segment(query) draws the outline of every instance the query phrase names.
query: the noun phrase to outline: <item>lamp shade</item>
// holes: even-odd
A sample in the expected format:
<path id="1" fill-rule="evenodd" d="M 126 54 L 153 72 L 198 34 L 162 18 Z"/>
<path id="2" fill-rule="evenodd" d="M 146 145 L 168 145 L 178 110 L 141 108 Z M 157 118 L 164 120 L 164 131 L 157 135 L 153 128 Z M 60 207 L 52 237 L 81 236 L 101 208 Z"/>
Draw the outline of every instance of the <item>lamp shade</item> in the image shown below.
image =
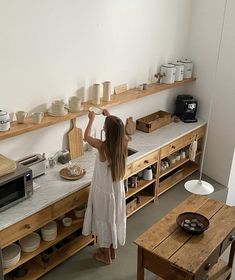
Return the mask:
<path id="1" fill-rule="evenodd" d="M 214 187 L 209 183 L 205 181 L 199 180 L 189 180 L 191 181 L 187 181 L 184 186 L 186 190 L 192 193 L 200 195 L 206 195 L 214 192 Z"/>

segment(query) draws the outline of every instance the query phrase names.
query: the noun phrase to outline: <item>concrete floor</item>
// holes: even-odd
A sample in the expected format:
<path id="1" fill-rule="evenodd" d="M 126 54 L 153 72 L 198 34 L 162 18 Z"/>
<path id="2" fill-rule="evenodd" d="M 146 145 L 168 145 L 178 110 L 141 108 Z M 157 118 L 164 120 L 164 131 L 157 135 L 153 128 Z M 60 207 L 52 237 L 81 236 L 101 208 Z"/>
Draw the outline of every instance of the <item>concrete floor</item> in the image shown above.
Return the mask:
<path id="1" fill-rule="evenodd" d="M 51 279 L 62 280 L 66 279 L 71 280 L 79 279 L 80 280 L 89 280 L 93 279 L 106 280 L 127 280 L 136 280 L 136 271 L 137 249 L 133 242 L 136 238 L 152 225 L 189 196 L 190 194 L 183 188 L 184 182 L 183 181 L 161 196 L 156 206 L 152 203 L 145 207 L 128 219 L 127 232 L 127 241 L 125 246 L 119 248 L 117 258 L 112 265 L 108 266 L 102 264 L 94 260 L 92 257 L 94 250 L 94 246 L 89 246 L 84 249 L 50 272 L 40 279 L 47 280 Z M 211 181 L 215 187 L 215 191 L 211 196 L 211 197 L 225 202 L 227 195 L 227 189 L 219 184 L 214 182 L 208 178 L 204 178 L 208 181 Z M 145 280 L 156 280 L 156 276 L 146 270 L 145 275 Z M 195 174 L 191 176 L 192 179 L 199 178 Z M 232 279 L 235 280 L 235 273 Z"/>

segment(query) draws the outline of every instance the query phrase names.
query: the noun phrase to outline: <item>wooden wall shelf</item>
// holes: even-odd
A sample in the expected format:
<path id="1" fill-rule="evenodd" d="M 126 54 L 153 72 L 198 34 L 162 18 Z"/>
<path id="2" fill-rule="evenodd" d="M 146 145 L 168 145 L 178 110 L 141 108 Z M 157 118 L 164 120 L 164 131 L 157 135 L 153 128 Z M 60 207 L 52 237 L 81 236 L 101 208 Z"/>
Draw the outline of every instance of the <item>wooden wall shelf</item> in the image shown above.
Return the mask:
<path id="1" fill-rule="evenodd" d="M 65 116 L 61 117 L 56 117 L 50 116 L 46 114 L 41 124 L 33 124 L 31 118 L 27 118 L 24 124 L 19 124 L 15 121 L 11 123 L 11 130 L 4 132 L 0 132 L 0 140 L 6 139 L 12 137 L 42 128 L 44 128 L 55 124 L 73 119 L 87 114 L 88 109 L 92 106 L 92 102 L 83 102 L 83 110 L 78 113 L 69 113 Z M 107 102 L 101 101 L 100 107 L 104 109 L 108 108 L 128 102 L 134 100 L 147 96 L 153 95 L 154 94 L 165 90 L 175 88 L 187 84 L 196 80 L 196 78 L 187 79 L 179 82 L 173 84 L 159 84 L 155 83 L 148 85 L 148 89 L 143 91 L 136 89 L 131 89 L 127 91 L 117 95 L 113 95 L 111 102 Z"/>

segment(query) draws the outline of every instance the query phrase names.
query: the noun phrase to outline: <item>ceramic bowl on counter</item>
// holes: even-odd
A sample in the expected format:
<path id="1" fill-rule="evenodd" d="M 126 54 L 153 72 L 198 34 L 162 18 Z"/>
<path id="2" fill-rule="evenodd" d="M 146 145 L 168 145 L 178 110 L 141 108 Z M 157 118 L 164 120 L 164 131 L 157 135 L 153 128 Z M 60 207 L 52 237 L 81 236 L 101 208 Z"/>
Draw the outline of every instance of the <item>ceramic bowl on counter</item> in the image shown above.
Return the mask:
<path id="1" fill-rule="evenodd" d="M 68 227 L 72 225 L 72 218 L 68 217 L 64 217 L 66 218 L 63 218 L 62 222 L 65 227 Z"/>
<path id="2" fill-rule="evenodd" d="M 76 218 L 83 218 L 85 216 L 86 206 L 87 205 L 83 205 L 73 210 L 74 214 Z"/>
<path id="3" fill-rule="evenodd" d="M 40 244 L 40 239 L 41 239 L 39 234 L 34 232 L 35 233 L 32 233 L 19 240 L 19 243 L 23 252 L 32 252 L 39 248 Z"/>
<path id="4" fill-rule="evenodd" d="M 42 238 L 44 241 L 51 241 L 55 239 L 56 239 L 57 235 L 57 223 L 54 221 L 52 221 L 46 225 L 45 226 L 41 228 L 41 232 Z"/>
<path id="5" fill-rule="evenodd" d="M 19 262 L 21 255 L 21 249 L 19 245 L 15 244 L 12 244 L 2 250 L 3 266 L 3 268 L 9 268 L 15 265 Z"/>

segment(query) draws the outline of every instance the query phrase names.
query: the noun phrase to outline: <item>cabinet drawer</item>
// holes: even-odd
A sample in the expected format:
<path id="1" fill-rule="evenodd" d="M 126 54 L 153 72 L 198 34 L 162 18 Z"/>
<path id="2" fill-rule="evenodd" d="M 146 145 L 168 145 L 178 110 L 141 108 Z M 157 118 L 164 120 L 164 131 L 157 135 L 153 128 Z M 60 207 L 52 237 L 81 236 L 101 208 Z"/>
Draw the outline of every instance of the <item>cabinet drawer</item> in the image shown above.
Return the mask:
<path id="1" fill-rule="evenodd" d="M 192 143 L 195 138 L 200 139 L 204 137 L 205 133 L 206 126 L 204 126 L 200 128 L 195 130 L 184 136 L 185 141 L 185 145 L 190 145 L 188 144 Z"/>
<path id="2" fill-rule="evenodd" d="M 182 137 L 172 142 L 166 146 L 161 149 L 161 159 L 166 157 L 180 149 L 187 145 L 186 143 L 185 145 L 185 137 Z"/>
<path id="3" fill-rule="evenodd" d="M 202 127 L 197 129 L 176 140 L 172 142 L 166 146 L 161 149 L 161 159 L 166 157 L 184 147 L 192 143 L 195 138 L 200 139 L 205 135 L 205 131 L 206 127 L 204 126 Z"/>
<path id="4" fill-rule="evenodd" d="M 221 246 L 221 247 L 220 256 L 234 240 L 235 243 L 235 228 L 227 237 L 223 242 Z"/>
<path id="5" fill-rule="evenodd" d="M 52 215 L 50 207 L 48 207 L 43 210 L 32 215 L 32 216 L 28 217 L 21 221 L 5 229 L 0 232 L 0 243 L 1 247 L 4 247 L 21 238 L 29 234 L 41 227 L 47 223 L 51 220 L 52 220 Z"/>
<path id="6" fill-rule="evenodd" d="M 59 201 L 53 205 L 52 204 L 53 218 L 56 218 L 75 208 L 84 204 L 85 203 L 87 203 L 88 199 L 90 186 L 88 186 L 77 192 Z"/>
<path id="7" fill-rule="evenodd" d="M 156 151 L 132 163 L 132 173 L 137 172 L 156 162 L 158 161 L 159 153 L 159 151 Z"/>
<path id="8" fill-rule="evenodd" d="M 200 280 L 207 275 L 210 270 L 218 261 L 220 254 L 220 247 L 219 245 L 216 249 L 209 257 L 200 268 L 197 273 L 195 279 L 196 280 Z"/>

